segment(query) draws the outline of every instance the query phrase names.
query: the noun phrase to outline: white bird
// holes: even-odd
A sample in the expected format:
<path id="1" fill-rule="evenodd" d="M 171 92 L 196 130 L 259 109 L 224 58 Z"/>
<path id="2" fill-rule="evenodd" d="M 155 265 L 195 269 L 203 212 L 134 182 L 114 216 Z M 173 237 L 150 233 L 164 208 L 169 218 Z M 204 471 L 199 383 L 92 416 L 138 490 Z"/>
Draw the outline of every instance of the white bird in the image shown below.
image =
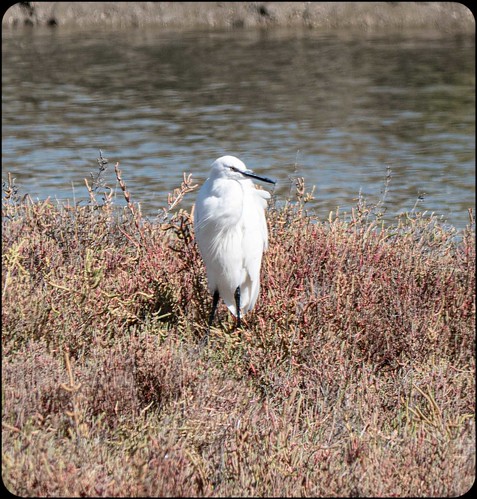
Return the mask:
<path id="1" fill-rule="evenodd" d="M 212 324 L 220 296 L 233 315 L 237 317 L 237 327 L 240 327 L 241 316 L 253 309 L 258 296 L 260 285 L 260 271 L 262 255 L 268 244 L 268 234 L 265 216 L 265 210 L 271 193 L 256 188 L 252 179 L 274 184 L 273 180 L 259 176 L 248 170 L 243 162 L 234 156 L 223 156 L 214 161 L 209 176 L 199 191 L 195 206 L 194 223 L 196 240 L 206 267 L 209 291 L 213 296 L 213 303 L 209 321 L 209 331 Z"/>

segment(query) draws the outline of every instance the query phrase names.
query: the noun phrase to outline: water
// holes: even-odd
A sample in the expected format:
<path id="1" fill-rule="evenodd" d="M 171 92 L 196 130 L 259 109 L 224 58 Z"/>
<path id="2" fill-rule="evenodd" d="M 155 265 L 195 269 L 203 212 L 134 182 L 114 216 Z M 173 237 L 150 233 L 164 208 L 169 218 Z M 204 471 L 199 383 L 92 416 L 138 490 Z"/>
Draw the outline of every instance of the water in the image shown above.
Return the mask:
<path id="1" fill-rule="evenodd" d="M 2 56 L 2 179 L 11 171 L 21 191 L 37 199 L 88 200 L 84 178 L 97 171 L 99 148 L 110 162 L 104 180 L 115 187 L 114 164 L 118 160 L 133 201 L 141 202 L 143 213 L 153 218 L 166 203 L 167 194 L 180 184 L 183 172 L 191 172 L 199 184 L 206 178 L 211 162 L 223 154 L 235 154 L 256 172 L 279 180 L 275 192 L 280 202 L 290 192 L 290 176 L 303 176 L 308 186 L 316 185 L 312 210 L 325 219 L 331 210 L 351 211 L 360 193 L 372 204 L 380 200 L 387 168 L 392 172 L 385 204 L 388 218 L 417 207 L 442 215 L 447 222 L 461 229 L 468 223 L 467 209 L 475 206 L 475 38 L 422 32 L 373 35 L 357 33 L 276 30 L 270 31 L 173 32 L 156 28 L 82 32 L 57 29 L 3 31 Z"/>

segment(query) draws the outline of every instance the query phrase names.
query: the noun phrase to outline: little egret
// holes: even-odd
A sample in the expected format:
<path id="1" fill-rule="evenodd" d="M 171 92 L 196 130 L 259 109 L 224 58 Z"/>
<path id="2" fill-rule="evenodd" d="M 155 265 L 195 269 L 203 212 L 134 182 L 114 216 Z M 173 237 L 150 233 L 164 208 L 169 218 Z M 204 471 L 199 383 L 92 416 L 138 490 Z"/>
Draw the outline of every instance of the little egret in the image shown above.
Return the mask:
<path id="1" fill-rule="evenodd" d="M 196 240 L 206 268 L 209 290 L 213 297 L 213 303 L 209 321 L 209 332 L 213 321 L 220 296 L 233 315 L 237 317 L 237 327 L 241 328 L 241 316 L 253 309 L 258 296 L 260 284 L 260 270 L 263 251 L 267 248 L 268 236 L 265 213 L 270 193 L 256 188 L 252 179 L 274 184 L 274 180 L 258 176 L 248 169 L 242 161 L 235 157 L 227 155 L 219 158 L 213 163 L 209 176 L 199 191 L 195 208 L 194 223 Z"/>

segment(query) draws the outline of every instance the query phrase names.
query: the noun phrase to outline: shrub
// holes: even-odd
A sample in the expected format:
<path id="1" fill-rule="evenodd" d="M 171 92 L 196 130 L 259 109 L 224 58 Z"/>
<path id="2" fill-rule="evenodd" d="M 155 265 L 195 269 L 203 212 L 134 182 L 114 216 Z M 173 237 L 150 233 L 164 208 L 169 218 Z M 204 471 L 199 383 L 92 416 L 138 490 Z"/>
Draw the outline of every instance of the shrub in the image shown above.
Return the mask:
<path id="1" fill-rule="evenodd" d="M 83 206 L 55 205 L 48 200 L 34 203 L 27 197 L 20 198 L 11 178 L 6 187 L 2 214 L 3 478 L 8 489 L 16 495 L 174 496 L 251 496 L 460 495 L 471 487 L 475 473 L 475 238 L 472 219 L 461 235 L 439 223 L 435 216 L 412 212 L 388 226 L 361 200 L 350 216 L 332 212 L 325 222 L 305 211 L 311 195 L 298 180 L 296 198 L 280 206 L 273 201 L 268 214 L 270 242 L 263 261 L 260 296 L 255 310 L 244 318 L 244 328 L 236 332 L 233 318 L 221 303 L 218 312 L 220 326 L 212 329 L 208 347 L 202 345 L 212 298 L 207 293 L 205 271 L 193 239 L 193 212 L 179 208 L 182 199 L 195 189 L 190 176 L 171 194 L 163 214 L 152 222 L 143 218 L 116 166 L 116 175 L 126 203 L 123 208 L 113 206 L 111 192 L 98 178 L 87 184 L 91 202 Z"/>

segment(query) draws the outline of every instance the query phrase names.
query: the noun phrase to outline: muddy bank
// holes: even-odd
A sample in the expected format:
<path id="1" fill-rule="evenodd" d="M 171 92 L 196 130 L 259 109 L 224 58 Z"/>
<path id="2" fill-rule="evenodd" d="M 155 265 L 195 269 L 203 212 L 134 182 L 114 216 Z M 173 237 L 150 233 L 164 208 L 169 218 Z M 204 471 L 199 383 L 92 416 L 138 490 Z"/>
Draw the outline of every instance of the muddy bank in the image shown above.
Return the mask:
<path id="1" fill-rule="evenodd" d="M 475 20 L 471 11 L 461 3 L 444 2 L 176 2 L 21 2 L 10 7 L 4 14 L 2 20 L 2 27 L 37 26 L 51 26 L 88 28 L 97 26 L 112 27 L 128 27 L 152 25 L 174 28 L 188 28 L 295 27 L 305 27 L 319 29 L 334 29 L 345 28 L 366 30 L 420 28 L 434 29 L 449 32 L 475 32 Z"/>

